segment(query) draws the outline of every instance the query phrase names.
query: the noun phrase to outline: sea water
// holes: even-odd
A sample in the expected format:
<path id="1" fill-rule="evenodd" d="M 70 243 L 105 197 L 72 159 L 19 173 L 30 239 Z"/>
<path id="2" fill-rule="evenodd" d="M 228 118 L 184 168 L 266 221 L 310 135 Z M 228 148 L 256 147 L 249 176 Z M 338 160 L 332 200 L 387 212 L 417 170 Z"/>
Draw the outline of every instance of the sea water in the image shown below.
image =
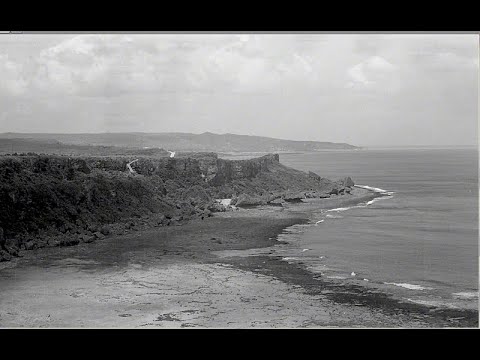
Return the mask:
<path id="1" fill-rule="evenodd" d="M 385 196 L 359 206 L 313 211 L 309 214 L 312 220 L 309 225 L 294 226 L 280 237 L 290 245 L 283 249 L 284 259 L 290 262 L 301 261 L 310 270 L 332 280 L 349 281 L 378 288 L 408 301 L 434 306 L 457 308 L 478 308 L 479 255 L 478 250 L 478 149 L 367 149 L 358 151 L 332 151 L 297 154 L 281 154 L 280 163 L 304 171 L 312 171 L 323 177 L 334 179 L 351 176 L 355 183 L 381 193 Z"/>

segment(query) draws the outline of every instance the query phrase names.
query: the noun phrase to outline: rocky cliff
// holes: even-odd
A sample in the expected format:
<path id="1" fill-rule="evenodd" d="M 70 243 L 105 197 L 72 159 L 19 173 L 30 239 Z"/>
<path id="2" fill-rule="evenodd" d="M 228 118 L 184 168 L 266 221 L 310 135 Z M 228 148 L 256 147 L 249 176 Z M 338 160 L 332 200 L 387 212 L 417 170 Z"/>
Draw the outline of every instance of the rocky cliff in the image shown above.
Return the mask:
<path id="1" fill-rule="evenodd" d="M 231 160 L 219 159 L 215 153 L 184 154 L 174 158 L 143 157 L 135 158 L 125 156 L 109 157 L 79 157 L 32 155 L 0 157 L 0 259 L 6 259 L 17 254 L 19 248 L 28 249 L 46 246 L 66 246 L 93 241 L 112 232 L 120 234 L 140 226 L 171 226 L 192 218 L 210 216 L 212 212 L 227 210 L 215 200 L 229 198 L 237 206 L 248 206 L 271 203 L 279 205 L 288 201 L 299 201 L 307 197 L 327 197 L 331 194 L 348 193 L 353 183 L 349 178 L 339 182 L 334 182 L 312 173 L 307 174 L 280 164 L 278 154 L 272 154 L 250 160 Z M 138 161 L 131 164 L 133 174 L 126 166 L 134 159 Z"/>

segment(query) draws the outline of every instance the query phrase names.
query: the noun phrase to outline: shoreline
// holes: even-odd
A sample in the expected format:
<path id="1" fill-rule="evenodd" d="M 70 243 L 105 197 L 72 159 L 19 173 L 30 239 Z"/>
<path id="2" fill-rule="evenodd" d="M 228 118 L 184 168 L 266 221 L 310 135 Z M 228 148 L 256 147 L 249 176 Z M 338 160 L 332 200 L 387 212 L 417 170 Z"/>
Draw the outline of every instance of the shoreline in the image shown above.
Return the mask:
<path id="1" fill-rule="evenodd" d="M 339 285 L 321 278 L 305 269 L 301 264 L 290 264 L 279 257 L 267 256 L 270 247 L 284 244 L 278 238 L 288 227 L 309 223 L 308 211 L 263 206 L 258 208 L 218 213 L 204 220 L 196 219 L 179 226 L 150 229 L 118 236 L 110 236 L 98 242 L 62 248 L 46 248 L 31 251 L 0 270 L 0 286 L 3 290 L 0 296 L 0 327 L 236 327 L 366 327 L 440 327 L 478 326 L 478 318 L 473 320 L 473 314 L 467 314 L 468 319 L 450 321 L 449 318 L 465 317 L 465 313 L 429 311 L 428 307 L 415 304 L 400 304 L 386 295 L 353 285 Z M 354 199 L 341 196 L 336 201 L 322 202 L 326 207 L 339 206 Z M 239 255 L 227 257 L 218 256 L 219 251 Z"/>
<path id="2" fill-rule="evenodd" d="M 380 311 L 389 315 L 404 318 L 401 322 L 409 322 L 424 321 L 427 327 L 478 327 L 479 320 L 477 311 L 470 308 L 452 308 L 412 301 L 407 301 L 383 289 L 373 288 L 346 278 L 340 281 L 322 277 L 317 273 L 308 270 L 308 266 L 301 260 L 291 262 L 279 255 L 272 255 L 272 252 L 254 251 L 259 249 L 250 249 L 251 251 L 234 252 L 230 251 L 219 252 L 220 256 L 231 264 L 245 270 L 254 269 L 268 275 L 295 286 L 301 286 L 309 294 L 315 295 L 327 293 L 326 297 L 336 303 L 345 304 L 356 306 L 368 307 L 375 311 Z M 357 197 L 353 199 L 308 199 L 307 203 L 312 203 L 316 205 L 316 209 L 329 209 L 348 205 L 353 208 L 383 197 L 390 198 L 395 192 L 360 185 L 355 187 L 367 192 L 362 195 L 357 193 Z M 307 216 L 308 221 L 295 224 L 286 228 L 277 237 L 284 234 L 292 227 L 313 224 L 311 217 Z M 277 245 L 286 243 L 279 239 Z M 340 200 L 336 204 L 333 200 Z"/>

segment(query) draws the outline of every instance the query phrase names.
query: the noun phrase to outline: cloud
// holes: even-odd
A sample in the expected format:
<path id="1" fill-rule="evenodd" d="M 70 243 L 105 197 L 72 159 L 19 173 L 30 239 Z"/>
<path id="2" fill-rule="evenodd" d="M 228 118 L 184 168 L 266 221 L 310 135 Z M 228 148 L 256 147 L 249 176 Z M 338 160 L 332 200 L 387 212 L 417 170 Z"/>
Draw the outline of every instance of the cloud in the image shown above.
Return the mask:
<path id="1" fill-rule="evenodd" d="M 455 133 L 457 139 L 471 139 L 476 133 L 478 81 L 478 36 L 422 35 L 258 34 L 203 34 L 93 35 L 35 37 L 25 34 L 21 43 L 0 38 L 0 131 L 13 131 L 17 129 L 43 131 L 152 131 L 209 131 L 251 133 L 287 138 L 350 141 L 358 143 L 382 141 L 392 128 L 398 136 L 395 141 L 402 141 L 402 133 L 415 128 L 413 121 L 426 121 L 429 127 L 443 129 L 449 136 L 435 141 L 448 143 Z M 356 125 L 362 121 L 376 127 L 376 132 L 370 132 Z M 415 133 L 419 141 L 430 141 L 428 131 Z M 465 125 L 453 127 L 448 124 L 456 122 Z"/>
<path id="2" fill-rule="evenodd" d="M 365 76 L 363 68 L 364 68 L 364 63 L 359 63 L 348 70 L 349 75 L 353 81 L 354 82 L 350 82 L 347 84 L 355 85 L 356 83 L 360 83 L 364 85 L 368 85 L 370 83 L 366 76 Z"/>
<path id="3" fill-rule="evenodd" d="M 355 87 L 358 85 L 362 85 L 368 87 L 373 84 L 377 83 L 385 79 L 389 72 L 392 72 L 396 67 L 385 59 L 379 56 L 372 56 L 348 69 L 348 74 L 351 80 L 347 83 L 347 87 Z"/>
<path id="4" fill-rule="evenodd" d="M 6 92 L 10 93 L 14 95 L 18 95 L 24 92 L 28 84 L 27 80 L 23 77 L 22 67 L 18 64 L 14 62 L 9 59 L 8 55 L 4 55 L 0 54 L 0 89 Z"/>

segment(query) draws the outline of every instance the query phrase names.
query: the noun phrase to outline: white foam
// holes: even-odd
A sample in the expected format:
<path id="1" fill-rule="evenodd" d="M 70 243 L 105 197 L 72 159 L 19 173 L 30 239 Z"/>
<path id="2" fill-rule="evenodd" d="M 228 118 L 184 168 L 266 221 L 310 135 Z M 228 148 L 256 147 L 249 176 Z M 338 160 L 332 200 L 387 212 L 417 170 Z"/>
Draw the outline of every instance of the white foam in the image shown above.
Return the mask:
<path id="1" fill-rule="evenodd" d="M 472 299 L 480 297 L 478 292 L 457 292 L 459 293 L 455 293 L 451 294 L 454 295 L 456 297 L 468 299 Z"/>
<path id="2" fill-rule="evenodd" d="M 434 307 L 441 307 L 454 309 L 458 309 L 459 307 L 454 304 L 446 302 L 440 301 L 431 300 L 427 300 L 413 299 L 407 298 L 408 301 L 419 304 Z"/>
<path id="3" fill-rule="evenodd" d="M 327 214 L 326 217 L 328 218 L 332 218 L 336 219 L 343 218 L 342 216 L 334 215 Z"/>
<path id="4" fill-rule="evenodd" d="M 392 285 L 405 288 L 412 290 L 430 290 L 433 288 L 428 287 L 424 287 L 419 285 L 406 283 L 396 283 L 384 282 L 384 284 L 388 285 Z"/>
<path id="5" fill-rule="evenodd" d="M 327 276 L 327 278 L 332 279 L 346 279 L 346 277 L 342 276 Z"/>
<path id="6" fill-rule="evenodd" d="M 384 196 L 376 198 L 371 200 L 366 203 L 367 206 L 372 204 L 378 201 L 383 200 L 390 199 L 394 197 L 391 195 L 386 195 L 388 196 Z"/>
<path id="7" fill-rule="evenodd" d="M 366 189 L 367 189 L 375 192 L 384 193 L 388 191 L 380 188 L 377 188 L 366 185 L 355 185 L 353 186 Z"/>
<path id="8" fill-rule="evenodd" d="M 307 248 L 305 249 L 303 249 L 302 252 L 305 252 L 311 250 Z"/>
<path id="9" fill-rule="evenodd" d="M 379 188 L 377 188 L 365 185 L 353 185 L 356 187 L 365 189 L 370 190 L 374 192 L 388 195 L 392 195 L 395 193 L 392 191 L 386 190 Z"/>
<path id="10" fill-rule="evenodd" d="M 324 219 L 318 221 L 314 224 L 316 225 L 320 223 L 324 222 Z"/>
<path id="11" fill-rule="evenodd" d="M 335 211 L 339 212 L 341 211 L 345 211 L 350 209 L 353 207 L 344 207 L 340 208 L 336 208 L 328 210 L 328 212 Z"/>

